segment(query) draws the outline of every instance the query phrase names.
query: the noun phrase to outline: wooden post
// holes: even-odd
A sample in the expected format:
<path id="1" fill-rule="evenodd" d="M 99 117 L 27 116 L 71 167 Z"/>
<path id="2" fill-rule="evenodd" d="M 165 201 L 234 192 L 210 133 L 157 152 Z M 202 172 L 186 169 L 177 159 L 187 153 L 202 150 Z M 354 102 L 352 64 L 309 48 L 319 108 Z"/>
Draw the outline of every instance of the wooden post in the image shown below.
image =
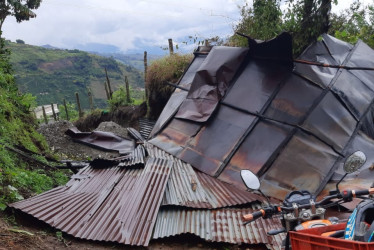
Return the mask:
<path id="1" fill-rule="evenodd" d="M 55 104 L 51 103 L 52 112 L 54 120 L 57 121 L 57 117 L 54 109 L 54 105 Z"/>
<path id="2" fill-rule="evenodd" d="M 148 93 L 146 84 L 147 74 L 147 51 L 144 51 L 144 81 L 145 97 L 146 101 L 148 98 Z"/>
<path id="3" fill-rule="evenodd" d="M 106 95 L 107 96 L 107 100 L 110 100 L 110 96 L 108 91 L 107 82 L 105 81 L 104 83 Z"/>
<path id="4" fill-rule="evenodd" d="M 48 121 L 44 106 L 44 104 L 42 107 L 43 115 L 45 123 L 46 124 L 48 124 Z"/>
<path id="5" fill-rule="evenodd" d="M 108 90 L 110 98 L 111 99 L 113 93 L 111 87 L 110 81 L 108 75 L 106 67 L 105 67 L 106 81 L 107 79 Z"/>
<path id="6" fill-rule="evenodd" d="M 88 93 L 89 101 L 91 112 L 93 112 L 93 99 L 91 91 L 89 89 Z"/>
<path id="7" fill-rule="evenodd" d="M 67 100 L 63 99 L 64 106 L 66 114 L 66 118 L 69 122 L 69 116 L 67 107 L 66 102 L 66 101 Z"/>
<path id="8" fill-rule="evenodd" d="M 130 90 L 129 85 L 128 78 L 129 77 L 125 76 L 126 89 L 126 93 L 127 103 L 129 104 L 131 103 Z"/>
<path id="9" fill-rule="evenodd" d="M 173 46 L 173 42 L 171 38 L 169 40 L 168 38 L 169 47 L 169 51 L 170 55 L 174 54 Z"/>
<path id="10" fill-rule="evenodd" d="M 76 97 L 76 100 L 78 108 L 79 116 L 80 118 L 83 117 L 83 113 L 81 109 L 80 101 L 78 92 L 75 93 Z"/>

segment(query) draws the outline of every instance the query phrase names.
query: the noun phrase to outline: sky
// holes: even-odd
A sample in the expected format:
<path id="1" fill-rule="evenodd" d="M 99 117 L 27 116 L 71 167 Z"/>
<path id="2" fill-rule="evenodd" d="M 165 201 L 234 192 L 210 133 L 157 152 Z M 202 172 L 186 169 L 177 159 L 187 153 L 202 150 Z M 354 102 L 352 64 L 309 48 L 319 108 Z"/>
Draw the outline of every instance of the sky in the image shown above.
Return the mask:
<path id="1" fill-rule="evenodd" d="M 43 0 L 40 7 L 34 11 L 38 17 L 17 24 L 15 17 L 7 17 L 3 26 L 3 37 L 12 41 L 20 39 L 28 44 L 41 46 L 48 44 L 55 47 L 67 49 L 98 50 L 110 52 L 133 53 L 139 53 L 145 50 L 153 50 L 147 53 L 167 53 L 159 48 L 163 47 L 167 49 L 169 37 L 184 51 L 192 50 L 196 45 L 190 37 L 196 37 L 203 40 L 215 36 L 226 38 L 233 33 L 233 27 L 240 19 L 238 6 L 242 6 L 246 0 L 104 0 Z M 351 0 L 340 0 L 339 7 L 334 6 L 335 11 L 348 7 Z"/>

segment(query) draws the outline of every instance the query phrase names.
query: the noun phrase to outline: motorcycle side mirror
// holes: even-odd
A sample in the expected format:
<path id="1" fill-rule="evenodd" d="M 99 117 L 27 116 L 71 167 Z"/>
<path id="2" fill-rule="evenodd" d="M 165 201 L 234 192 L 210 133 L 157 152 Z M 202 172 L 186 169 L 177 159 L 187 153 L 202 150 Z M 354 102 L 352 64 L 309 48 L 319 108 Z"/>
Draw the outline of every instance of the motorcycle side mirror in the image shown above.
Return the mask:
<path id="1" fill-rule="evenodd" d="M 331 191 L 330 194 L 334 194 L 338 192 L 339 192 L 339 185 L 342 181 L 347 175 L 356 171 L 363 166 L 366 161 L 366 155 L 361 151 L 356 151 L 346 158 L 346 159 L 343 166 L 345 173 L 341 179 L 337 182 L 336 187 L 336 191 Z"/>
<path id="2" fill-rule="evenodd" d="M 240 175 L 246 187 L 251 190 L 259 190 L 260 186 L 260 182 L 258 177 L 253 173 L 249 170 L 241 170 L 240 173 Z"/>
<path id="3" fill-rule="evenodd" d="M 343 168 L 346 173 L 352 173 L 356 171 L 363 166 L 366 161 L 366 155 L 361 151 L 357 151 L 355 152 L 349 156 L 347 158 L 344 164 Z"/>

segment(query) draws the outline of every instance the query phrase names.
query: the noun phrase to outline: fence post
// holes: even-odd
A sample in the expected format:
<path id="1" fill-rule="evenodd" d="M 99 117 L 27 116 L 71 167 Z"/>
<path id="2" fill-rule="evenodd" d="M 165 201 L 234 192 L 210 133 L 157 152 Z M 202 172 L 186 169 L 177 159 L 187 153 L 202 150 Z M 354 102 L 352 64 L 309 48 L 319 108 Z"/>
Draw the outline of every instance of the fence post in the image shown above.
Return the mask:
<path id="1" fill-rule="evenodd" d="M 168 38 L 169 47 L 169 51 L 170 55 L 174 54 L 173 46 L 173 42 L 171 38 L 169 40 Z"/>
<path id="2" fill-rule="evenodd" d="M 129 77 L 125 76 L 126 89 L 126 93 L 127 103 L 129 104 L 131 103 L 130 90 L 129 85 L 128 78 Z"/>
<path id="3" fill-rule="evenodd" d="M 107 82 L 105 81 L 104 83 L 106 95 L 107 96 L 107 100 L 110 100 L 110 96 L 108 91 Z"/>
<path id="4" fill-rule="evenodd" d="M 69 116 L 67 107 L 66 102 L 66 101 L 67 100 L 63 99 L 64 106 L 66 114 L 66 118 L 68 122 L 69 120 Z"/>
<path id="5" fill-rule="evenodd" d="M 144 79 L 145 99 L 148 100 L 148 93 L 146 84 L 147 74 L 147 51 L 144 51 Z"/>
<path id="6" fill-rule="evenodd" d="M 83 115 L 81 108 L 79 96 L 78 92 L 75 93 L 76 97 L 76 100 L 78 108 L 79 116 L 80 118 L 84 116 Z"/>
<path id="7" fill-rule="evenodd" d="M 108 75 L 106 67 L 104 68 L 105 70 L 106 77 L 108 88 L 108 90 L 110 98 L 111 98 L 113 93 L 111 87 L 110 81 Z"/>
<path id="8" fill-rule="evenodd" d="M 46 124 L 48 124 L 48 121 L 44 106 L 44 104 L 42 107 L 43 115 L 45 123 Z"/>
<path id="9" fill-rule="evenodd" d="M 89 89 L 88 93 L 89 101 L 91 112 L 93 112 L 93 99 L 91 91 Z"/>
<path id="10" fill-rule="evenodd" d="M 55 104 L 51 103 L 52 112 L 54 120 L 57 121 L 57 117 L 54 109 L 54 105 Z"/>

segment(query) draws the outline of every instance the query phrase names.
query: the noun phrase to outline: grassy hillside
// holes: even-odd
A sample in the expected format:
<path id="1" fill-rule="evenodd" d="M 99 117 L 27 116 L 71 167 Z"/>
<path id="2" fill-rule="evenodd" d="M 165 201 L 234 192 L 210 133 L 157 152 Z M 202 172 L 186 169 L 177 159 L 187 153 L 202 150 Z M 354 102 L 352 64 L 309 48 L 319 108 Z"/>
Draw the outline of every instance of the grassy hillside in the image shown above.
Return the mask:
<path id="1" fill-rule="evenodd" d="M 48 153 L 48 148 L 44 137 L 36 132 L 37 123 L 29 111 L 33 101 L 33 97 L 28 94 L 20 94 L 15 83 L 12 70 L 8 60 L 8 53 L 2 49 L 2 42 L 0 39 L 0 137 L 0 211 L 5 209 L 6 203 L 13 202 L 50 189 L 58 185 L 65 184 L 68 178 L 63 172 L 37 164 L 30 164 L 23 158 L 9 149 L 17 146 L 21 146 L 35 153 L 41 154 Z M 39 154 L 38 159 L 46 161 Z"/>
<path id="2" fill-rule="evenodd" d="M 94 99 L 95 106 L 102 108 L 106 106 L 106 97 L 104 85 L 105 79 L 105 73 L 104 68 L 106 67 L 114 91 L 125 84 L 125 76 L 128 76 L 130 84 L 134 90 L 140 88 L 144 85 L 142 73 L 133 67 L 124 65 L 111 58 L 107 58 L 91 54 L 77 50 L 67 50 L 51 49 L 23 44 L 7 42 L 5 46 L 12 51 L 10 62 L 12 63 L 15 72 L 16 82 L 20 90 L 24 93 L 30 93 L 37 97 L 37 105 L 55 103 L 61 103 L 64 98 L 70 102 L 75 102 L 75 92 L 79 93 L 83 108 L 89 108 L 87 90 L 91 89 Z"/>

